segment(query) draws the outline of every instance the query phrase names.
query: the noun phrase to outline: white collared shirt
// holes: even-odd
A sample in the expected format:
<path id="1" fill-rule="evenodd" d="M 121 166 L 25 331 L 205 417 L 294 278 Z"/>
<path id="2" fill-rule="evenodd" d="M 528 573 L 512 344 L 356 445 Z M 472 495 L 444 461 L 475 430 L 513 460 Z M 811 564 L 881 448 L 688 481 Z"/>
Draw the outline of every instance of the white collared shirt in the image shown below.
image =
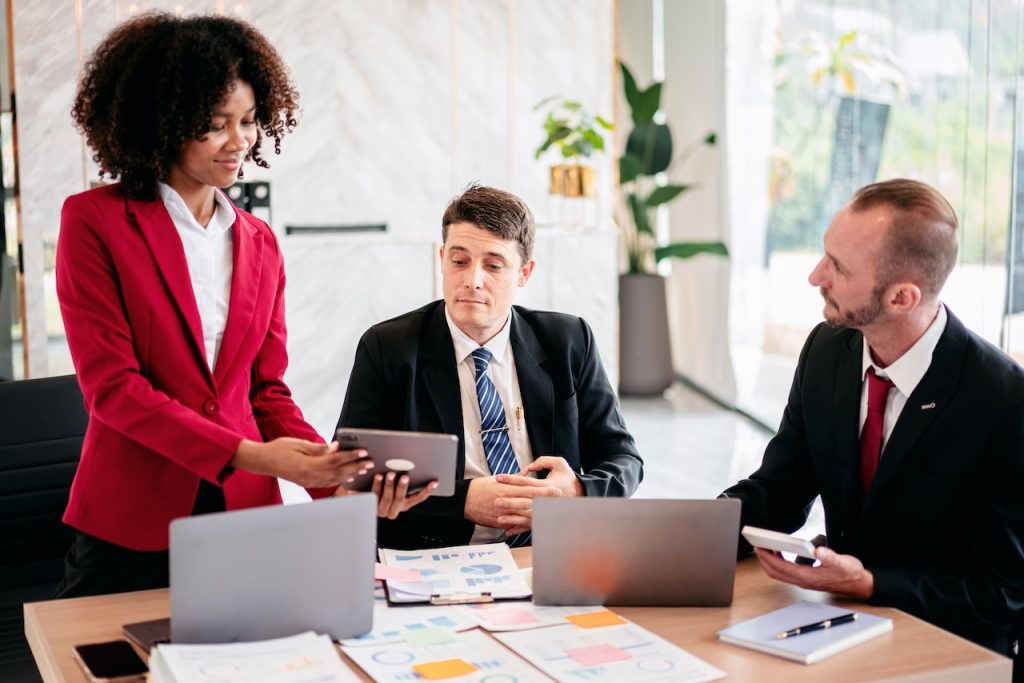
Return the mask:
<path id="1" fill-rule="evenodd" d="M 884 457 L 884 447 L 887 443 L 894 427 L 910 396 L 930 367 L 934 350 L 947 324 L 947 314 L 944 306 L 940 303 L 936 317 L 921 337 L 901 357 L 884 369 L 880 368 L 874 363 L 867 342 L 863 343 L 862 364 L 862 391 L 859 424 L 861 431 L 866 420 L 868 393 L 867 372 L 869 368 L 874 368 L 877 376 L 890 379 L 896 387 L 889 392 L 883 421 L 883 446 L 882 457 Z"/>
<path id="2" fill-rule="evenodd" d="M 213 216 L 205 228 L 198 223 L 180 195 L 166 183 L 158 183 L 159 194 L 179 234 L 184 250 L 192 287 L 201 321 L 206 360 L 211 371 L 215 366 L 227 321 L 233 268 L 232 227 L 236 219 L 236 213 L 230 201 L 219 191 L 215 191 L 215 208 Z"/>
<path id="3" fill-rule="evenodd" d="M 512 448 L 521 471 L 533 461 L 525 423 L 525 416 L 510 338 L 512 311 L 500 332 L 482 346 L 492 353 L 487 372 L 503 404 Z M 453 342 L 460 386 L 465 442 L 465 479 L 490 476 L 491 472 L 487 462 L 480 433 L 481 423 L 479 403 L 476 391 L 476 376 L 475 363 L 471 353 L 481 346 L 457 327 L 445 308 L 445 315 Z M 504 539 L 504 530 L 477 525 L 470 543 L 489 543 Z"/>

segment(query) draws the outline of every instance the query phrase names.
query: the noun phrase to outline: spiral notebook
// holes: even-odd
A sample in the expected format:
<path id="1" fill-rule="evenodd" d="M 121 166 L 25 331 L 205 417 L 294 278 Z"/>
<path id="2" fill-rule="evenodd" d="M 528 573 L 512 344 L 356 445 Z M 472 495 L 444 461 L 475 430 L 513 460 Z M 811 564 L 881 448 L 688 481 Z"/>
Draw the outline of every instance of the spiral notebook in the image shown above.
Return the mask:
<path id="1" fill-rule="evenodd" d="M 854 621 L 781 639 L 777 638 L 777 634 L 797 628 L 835 618 L 850 612 L 849 608 L 810 602 L 800 602 L 740 623 L 718 632 L 718 636 L 721 641 L 807 664 L 811 664 L 892 631 L 893 625 L 890 619 L 858 611 Z"/>

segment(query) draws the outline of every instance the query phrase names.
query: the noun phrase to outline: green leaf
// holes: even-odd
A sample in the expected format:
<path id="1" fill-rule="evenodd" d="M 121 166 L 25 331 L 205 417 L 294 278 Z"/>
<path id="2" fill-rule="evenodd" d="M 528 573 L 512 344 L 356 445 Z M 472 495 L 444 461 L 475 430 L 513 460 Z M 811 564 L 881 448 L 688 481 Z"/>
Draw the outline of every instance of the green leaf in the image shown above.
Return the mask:
<path id="1" fill-rule="evenodd" d="M 706 253 L 724 256 L 728 256 L 728 251 L 726 246 L 721 242 L 679 242 L 656 248 L 654 254 L 656 262 L 671 257 L 683 259 L 689 258 L 701 253 Z"/>
<path id="2" fill-rule="evenodd" d="M 596 114 L 595 118 L 596 122 L 603 128 L 606 130 L 613 130 L 614 127 L 612 123 L 604 118 Z"/>
<path id="3" fill-rule="evenodd" d="M 572 131 L 568 128 L 563 127 L 551 132 L 545 142 L 535 151 L 535 159 L 538 159 L 554 143 L 567 137 Z"/>
<path id="4" fill-rule="evenodd" d="M 646 175 L 654 175 L 667 169 L 672 159 L 673 148 L 671 134 L 668 126 L 664 124 L 649 123 L 634 128 L 627 139 L 626 152 L 641 162 L 641 174 Z"/>
<path id="5" fill-rule="evenodd" d="M 618 62 L 622 72 L 624 85 L 624 94 L 631 111 L 636 110 L 640 102 L 640 91 L 633 76 L 627 67 L 623 62 Z"/>
<path id="6" fill-rule="evenodd" d="M 570 111 L 577 112 L 581 110 L 583 106 L 580 102 L 572 100 L 565 100 L 562 102 L 562 106 Z"/>
<path id="7" fill-rule="evenodd" d="M 533 107 L 533 111 L 536 111 L 558 98 L 558 95 L 551 95 L 541 100 Z"/>
<path id="8" fill-rule="evenodd" d="M 667 185 L 656 188 L 648 197 L 645 203 L 649 207 L 655 207 L 669 202 L 690 187 L 686 185 Z"/>
<path id="9" fill-rule="evenodd" d="M 703 140 L 704 144 L 711 146 L 715 146 L 717 142 L 717 134 L 714 132 L 710 132 Z"/>
<path id="10" fill-rule="evenodd" d="M 583 138 L 591 145 L 594 150 L 604 150 L 604 141 L 600 134 L 592 129 L 583 129 L 581 132 Z"/>
<path id="11" fill-rule="evenodd" d="M 627 202 L 631 209 L 634 221 L 638 233 L 644 233 L 653 236 L 654 232 L 652 227 L 649 221 L 647 211 L 642 200 L 634 193 L 627 194 Z"/>
<path id="12" fill-rule="evenodd" d="M 638 126 L 651 123 L 660 106 L 660 102 L 662 83 L 656 82 L 641 94 L 637 107 L 632 108 L 632 117 L 634 125 Z"/>
<path id="13" fill-rule="evenodd" d="M 637 178 L 640 174 L 642 170 L 642 166 L 640 160 L 627 153 L 619 158 L 619 180 L 620 184 L 625 184 Z"/>

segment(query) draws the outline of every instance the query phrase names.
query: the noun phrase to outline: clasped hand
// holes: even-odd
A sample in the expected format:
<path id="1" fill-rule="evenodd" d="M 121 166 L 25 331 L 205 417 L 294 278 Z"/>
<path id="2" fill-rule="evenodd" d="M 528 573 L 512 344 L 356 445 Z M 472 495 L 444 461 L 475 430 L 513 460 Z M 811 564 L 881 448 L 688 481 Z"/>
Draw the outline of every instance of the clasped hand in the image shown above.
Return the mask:
<path id="1" fill-rule="evenodd" d="M 533 500 L 538 497 L 565 496 L 583 496 L 582 484 L 563 457 L 543 456 L 538 458 L 519 474 L 502 474 L 474 479 L 470 483 L 467 495 L 465 510 L 466 518 L 480 525 L 505 529 L 508 536 L 521 533 L 532 528 Z M 546 479 L 537 479 L 529 474 L 547 470 Z"/>
<path id="2" fill-rule="evenodd" d="M 839 594 L 867 600 L 873 593 L 873 575 L 856 556 L 837 553 L 827 547 L 818 547 L 815 554 L 820 564 L 814 567 L 798 564 L 785 560 L 780 553 L 760 548 L 756 549 L 757 558 L 768 577 L 795 585 L 802 588 Z"/>

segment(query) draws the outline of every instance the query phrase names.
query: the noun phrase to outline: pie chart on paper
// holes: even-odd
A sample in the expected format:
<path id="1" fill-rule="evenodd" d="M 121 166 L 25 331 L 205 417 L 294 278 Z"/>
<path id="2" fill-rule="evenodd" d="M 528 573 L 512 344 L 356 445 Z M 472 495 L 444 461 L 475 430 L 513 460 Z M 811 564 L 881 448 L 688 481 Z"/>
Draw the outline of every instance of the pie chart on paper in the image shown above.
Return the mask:
<path id="1" fill-rule="evenodd" d="M 499 573 L 503 570 L 500 565 L 488 564 L 475 564 L 462 567 L 460 571 L 465 574 L 474 575 L 489 575 Z"/>

